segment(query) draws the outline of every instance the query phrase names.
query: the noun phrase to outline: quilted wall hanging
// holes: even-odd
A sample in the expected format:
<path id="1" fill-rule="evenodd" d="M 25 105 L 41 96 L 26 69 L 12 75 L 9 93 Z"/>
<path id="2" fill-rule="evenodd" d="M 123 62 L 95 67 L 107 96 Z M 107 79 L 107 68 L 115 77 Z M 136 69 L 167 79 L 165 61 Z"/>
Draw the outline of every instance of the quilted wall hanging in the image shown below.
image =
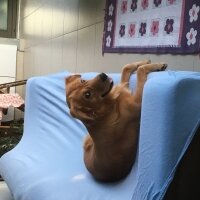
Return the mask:
<path id="1" fill-rule="evenodd" d="M 103 53 L 168 53 L 185 54 L 200 53 L 200 0 L 106 0 L 106 7 L 104 28 L 103 47 Z"/>

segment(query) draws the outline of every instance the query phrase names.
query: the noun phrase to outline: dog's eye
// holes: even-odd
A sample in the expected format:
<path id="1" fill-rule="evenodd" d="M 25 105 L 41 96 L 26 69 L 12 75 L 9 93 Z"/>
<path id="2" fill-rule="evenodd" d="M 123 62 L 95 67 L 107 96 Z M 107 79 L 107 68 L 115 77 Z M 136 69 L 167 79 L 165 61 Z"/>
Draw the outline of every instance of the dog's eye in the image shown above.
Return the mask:
<path id="1" fill-rule="evenodd" d="M 85 83 L 85 80 L 81 79 L 81 83 Z"/>
<path id="2" fill-rule="evenodd" d="M 90 98 L 91 94 L 91 93 L 92 92 L 88 91 L 84 93 L 85 97 L 86 98 Z"/>

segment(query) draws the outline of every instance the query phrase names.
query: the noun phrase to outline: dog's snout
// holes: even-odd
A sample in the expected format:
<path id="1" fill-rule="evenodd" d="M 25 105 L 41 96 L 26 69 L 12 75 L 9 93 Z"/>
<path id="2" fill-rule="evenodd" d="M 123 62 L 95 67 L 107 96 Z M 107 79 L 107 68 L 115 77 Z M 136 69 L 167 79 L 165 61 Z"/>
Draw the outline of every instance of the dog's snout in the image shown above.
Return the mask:
<path id="1" fill-rule="evenodd" d="M 105 73 L 102 73 L 99 75 L 102 81 L 106 81 L 108 77 Z"/>

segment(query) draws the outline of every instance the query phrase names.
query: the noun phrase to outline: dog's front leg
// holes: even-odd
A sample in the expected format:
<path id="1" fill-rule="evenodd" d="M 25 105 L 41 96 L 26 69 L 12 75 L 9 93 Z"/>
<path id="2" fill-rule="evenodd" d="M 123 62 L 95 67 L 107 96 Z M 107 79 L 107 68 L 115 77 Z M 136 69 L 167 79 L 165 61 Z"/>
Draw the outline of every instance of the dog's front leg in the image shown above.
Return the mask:
<path id="1" fill-rule="evenodd" d="M 127 64 L 123 67 L 122 72 L 121 79 L 121 83 L 125 83 L 128 85 L 126 85 L 128 88 L 129 84 L 128 84 L 131 74 L 134 73 L 138 68 L 138 67 L 142 65 L 151 63 L 151 61 L 149 60 L 143 60 L 145 61 L 140 61 L 129 64 Z"/>
<path id="2" fill-rule="evenodd" d="M 141 103 L 142 101 L 143 90 L 145 82 L 146 82 L 148 73 L 155 71 L 163 71 L 167 68 L 167 64 L 163 63 L 158 63 L 154 64 L 147 64 L 139 66 L 137 70 L 137 84 L 136 89 L 134 94 L 135 100 L 137 103 Z"/>

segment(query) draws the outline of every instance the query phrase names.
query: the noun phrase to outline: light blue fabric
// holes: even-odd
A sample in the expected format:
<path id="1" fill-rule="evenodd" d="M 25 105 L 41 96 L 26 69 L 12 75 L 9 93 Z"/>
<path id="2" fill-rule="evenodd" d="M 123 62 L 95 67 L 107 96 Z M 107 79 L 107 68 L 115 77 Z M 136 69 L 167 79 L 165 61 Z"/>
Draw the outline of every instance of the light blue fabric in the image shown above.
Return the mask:
<path id="1" fill-rule="evenodd" d="M 170 182 L 172 181 L 176 168 L 180 160 L 192 139 L 200 119 L 200 73 L 166 71 L 168 72 L 156 72 L 149 75 L 144 88 L 141 122 L 141 126 L 137 159 L 135 164 L 131 172 L 127 178 L 117 183 L 109 184 L 97 183 L 87 171 L 83 163 L 83 152 L 82 147 L 83 139 L 87 132 L 85 128 L 80 121 L 76 120 L 70 116 L 66 101 L 64 79 L 70 73 L 64 72 L 48 76 L 31 78 L 27 83 L 26 96 L 26 105 L 24 133 L 21 141 L 14 149 L 3 156 L 0 160 L 0 172 L 7 183 L 15 199 L 16 200 L 158 200 L 162 199 Z M 115 83 L 119 83 L 120 74 L 111 74 Z M 135 87 L 135 75 L 132 75 L 130 83 L 131 90 Z M 97 73 L 87 73 L 82 75 L 87 79 L 94 77 Z"/>

